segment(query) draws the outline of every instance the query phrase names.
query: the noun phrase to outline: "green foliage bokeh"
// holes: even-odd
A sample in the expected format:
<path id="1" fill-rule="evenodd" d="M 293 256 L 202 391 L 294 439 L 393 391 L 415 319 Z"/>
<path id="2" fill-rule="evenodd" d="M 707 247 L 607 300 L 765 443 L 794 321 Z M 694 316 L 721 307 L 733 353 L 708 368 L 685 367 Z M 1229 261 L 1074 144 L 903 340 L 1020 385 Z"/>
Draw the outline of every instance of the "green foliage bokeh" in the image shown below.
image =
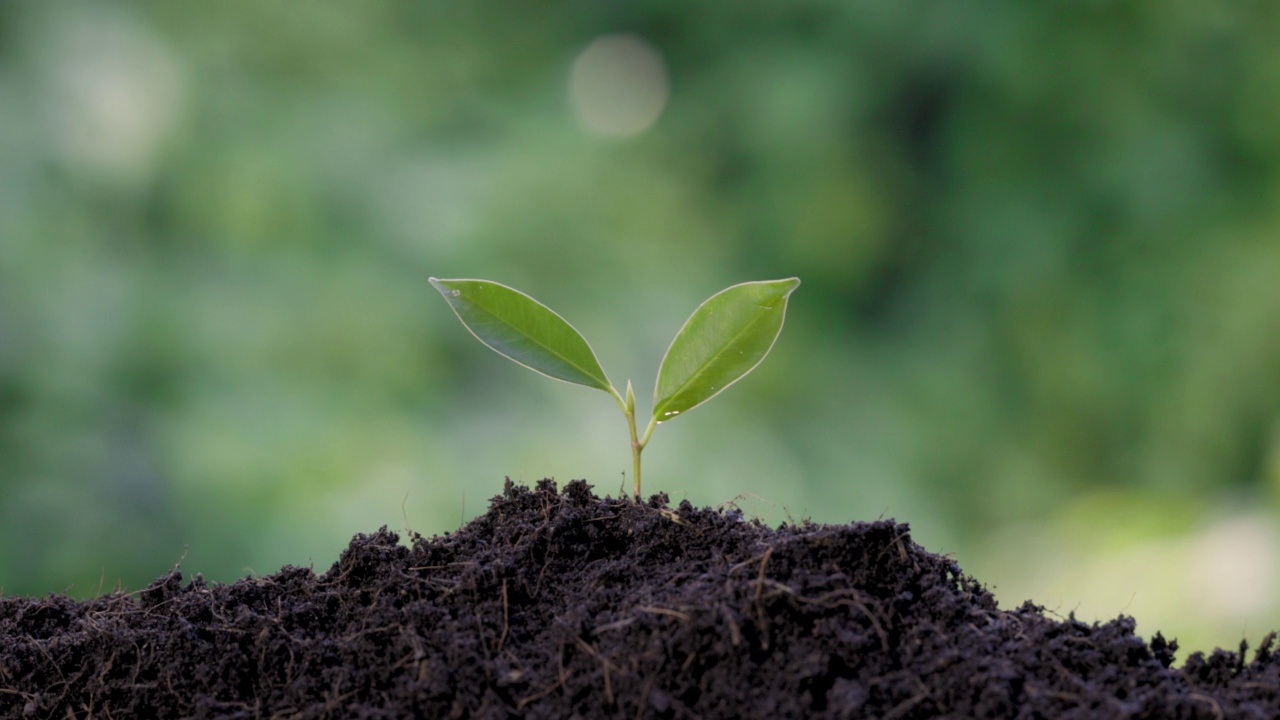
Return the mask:
<path id="1" fill-rule="evenodd" d="M 582 330 L 619 383 L 633 377 L 641 399 L 671 336 L 701 299 L 735 281 L 796 275 L 804 280 L 770 361 L 721 400 L 659 430 L 646 460 L 646 488 L 705 505 L 733 501 L 770 520 L 898 517 L 932 550 L 953 551 L 978 578 L 1017 593 L 1028 574 L 1208 535 L 1258 568 L 1280 549 L 1280 12 L 1268 4 L 1198 2 L 930 3 L 418 3 L 326 1 L 301 3 L 6 3 L 0 6 L 0 589 L 9 594 L 141 586 L 176 563 L 220 581 L 289 564 L 327 566 L 352 535 L 384 524 L 442 533 L 482 510 L 503 479 L 585 478 L 616 495 L 629 460 L 625 424 L 593 393 L 524 375 L 473 343 L 425 281 L 428 276 L 491 278 L 528 291 Z M 645 40 L 664 61 L 671 93 L 655 125 L 633 138 L 602 137 L 583 128 L 568 94 L 574 60 L 596 37 L 625 33 Z M 1234 645 L 1241 619 L 1192 606 L 1169 621 L 1194 642 Z M 1056 576 L 1026 588 L 1060 588 L 1064 614 L 1083 592 Z M 1279 627 L 1280 605 L 1270 600 L 1249 611 Z M 1280 590 L 1270 574 L 1252 592 Z"/>

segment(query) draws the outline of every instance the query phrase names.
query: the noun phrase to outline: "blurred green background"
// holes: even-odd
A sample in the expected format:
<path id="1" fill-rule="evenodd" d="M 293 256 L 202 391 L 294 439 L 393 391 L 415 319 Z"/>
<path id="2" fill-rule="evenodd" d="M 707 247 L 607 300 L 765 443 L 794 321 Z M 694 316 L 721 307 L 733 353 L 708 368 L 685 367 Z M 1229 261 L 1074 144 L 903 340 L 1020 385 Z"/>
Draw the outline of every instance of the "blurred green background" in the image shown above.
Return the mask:
<path id="1" fill-rule="evenodd" d="M 732 282 L 796 275 L 803 278 L 775 353 L 730 393 L 657 431 L 646 455 L 646 489 L 701 504 L 733 503 L 769 521 L 899 518 L 929 550 L 953 555 L 1011 608 L 1028 599 L 1089 620 L 1132 614 L 1146 636 L 1160 630 L 1189 649 L 1231 646 L 1280 626 L 1280 42 L 1280 5 L 1156 0 L 1152 2 L 637 2 L 629 3 L 157 2 L 0 3 L 0 588 L 8 595 L 136 589 L 175 565 L 221 582 L 291 564 L 327 569 L 353 534 L 388 526 L 441 534 L 483 511 L 504 479 L 585 478 L 616 496 L 630 463 L 624 419 L 606 395 L 536 377 L 483 348 L 464 331 L 426 277 L 485 277 L 521 288 L 560 312 L 591 340 L 615 384 L 634 379 L 644 413 L 662 351 L 696 304 Z"/>

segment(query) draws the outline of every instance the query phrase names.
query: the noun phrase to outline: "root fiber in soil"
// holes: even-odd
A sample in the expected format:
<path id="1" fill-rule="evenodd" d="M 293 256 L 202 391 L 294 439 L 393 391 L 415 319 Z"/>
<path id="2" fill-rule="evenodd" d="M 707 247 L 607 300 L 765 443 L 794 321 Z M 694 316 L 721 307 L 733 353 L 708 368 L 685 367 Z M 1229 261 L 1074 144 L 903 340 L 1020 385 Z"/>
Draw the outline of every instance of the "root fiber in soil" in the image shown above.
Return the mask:
<path id="1" fill-rule="evenodd" d="M 1247 658 L 1247 648 L 1194 655 L 1175 668 L 1176 642 L 1137 637 L 1131 617 L 1093 624 L 1052 617 L 1033 603 L 1002 611 L 991 594 L 953 562 L 913 544 L 907 526 L 889 520 L 836 526 L 801 524 L 772 529 L 728 511 L 669 505 L 662 494 L 643 504 L 597 497 L 585 482 L 541 482 L 533 489 L 508 485 L 485 514 L 451 534 L 430 538 L 413 535 L 407 548 L 387 529 L 358 537 L 323 575 L 297 566 L 224 586 L 172 572 L 141 591 L 76 601 L 63 595 L 0 598 L 0 718 L 884 718 L 1280 718 L 1280 661 L 1272 635 Z"/>

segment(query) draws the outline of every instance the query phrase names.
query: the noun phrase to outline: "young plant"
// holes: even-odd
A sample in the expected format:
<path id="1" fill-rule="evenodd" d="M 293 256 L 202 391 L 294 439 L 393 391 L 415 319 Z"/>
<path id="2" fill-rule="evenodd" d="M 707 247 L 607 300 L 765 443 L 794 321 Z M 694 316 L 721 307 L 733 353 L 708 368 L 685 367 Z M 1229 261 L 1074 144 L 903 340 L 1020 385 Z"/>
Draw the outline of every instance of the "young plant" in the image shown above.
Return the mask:
<path id="1" fill-rule="evenodd" d="M 718 292 L 698 307 L 674 338 L 660 365 L 654 395 L 652 415 L 642 435 L 637 432 L 634 391 L 628 379 L 624 396 L 611 384 L 588 342 L 558 314 L 524 293 L 498 283 L 484 280 L 429 278 L 429 282 L 443 295 L 465 327 L 485 345 L 514 361 L 551 378 L 603 390 L 614 398 L 627 419 L 631 439 L 635 501 L 641 500 L 641 454 L 656 426 L 703 404 L 752 371 L 770 351 L 782 329 L 788 297 L 801 282 L 796 278 L 741 283 Z"/>

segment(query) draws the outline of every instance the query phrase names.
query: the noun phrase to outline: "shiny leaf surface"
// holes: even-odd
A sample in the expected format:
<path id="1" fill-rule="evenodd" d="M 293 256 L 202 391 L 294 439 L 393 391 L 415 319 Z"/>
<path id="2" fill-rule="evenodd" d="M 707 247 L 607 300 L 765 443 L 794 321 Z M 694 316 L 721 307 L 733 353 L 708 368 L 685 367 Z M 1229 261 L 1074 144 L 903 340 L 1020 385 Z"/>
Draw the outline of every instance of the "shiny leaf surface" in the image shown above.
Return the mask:
<path id="1" fill-rule="evenodd" d="M 477 339 L 497 352 L 526 367 L 552 378 L 608 391 L 612 387 L 591 347 L 578 331 L 552 310 L 520 291 L 491 281 L 468 279 L 443 279 L 430 278 L 429 282 L 443 295 L 463 324 Z"/>
<path id="2" fill-rule="evenodd" d="M 745 376 L 761 362 L 773 346 L 782 328 L 789 296 L 801 282 L 796 277 L 781 280 L 748 282 L 727 288 L 704 302 L 686 322 L 673 341 L 662 361 L 655 390 L 653 417 L 660 422 L 668 420 L 705 402 Z"/>

